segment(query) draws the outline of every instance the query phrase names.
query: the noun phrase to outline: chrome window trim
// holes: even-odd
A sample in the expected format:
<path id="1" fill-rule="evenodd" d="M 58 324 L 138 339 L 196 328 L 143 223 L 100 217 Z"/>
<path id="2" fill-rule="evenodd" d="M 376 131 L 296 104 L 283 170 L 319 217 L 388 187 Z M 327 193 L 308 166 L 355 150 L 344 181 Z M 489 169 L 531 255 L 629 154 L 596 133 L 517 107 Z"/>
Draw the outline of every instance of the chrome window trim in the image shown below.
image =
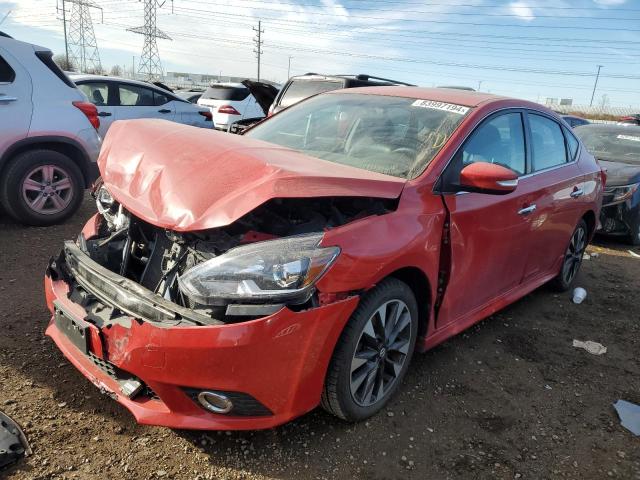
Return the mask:
<path id="1" fill-rule="evenodd" d="M 552 120 L 562 127 L 560 123 L 546 112 L 530 107 L 506 107 L 490 112 L 481 118 L 477 123 L 476 127 L 465 136 L 459 146 L 451 156 L 439 174 L 431 193 L 442 194 L 446 194 L 438 191 L 437 187 L 444 173 L 452 161 L 469 138 L 486 119 L 500 112 L 512 110 L 522 113 L 534 112 Z M 528 178 L 543 173 L 575 164 L 577 164 L 581 154 L 582 142 L 575 134 L 574 136 L 579 142 L 578 150 L 574 159 L 570 162 L 529 173 L 518 177 L 518 180 Z M 525 139 L 525 152 L 527 138 L 526 125 L 523 124 Z M 466 191 L 457 191 L 454 195 L 473 193 Z"/>

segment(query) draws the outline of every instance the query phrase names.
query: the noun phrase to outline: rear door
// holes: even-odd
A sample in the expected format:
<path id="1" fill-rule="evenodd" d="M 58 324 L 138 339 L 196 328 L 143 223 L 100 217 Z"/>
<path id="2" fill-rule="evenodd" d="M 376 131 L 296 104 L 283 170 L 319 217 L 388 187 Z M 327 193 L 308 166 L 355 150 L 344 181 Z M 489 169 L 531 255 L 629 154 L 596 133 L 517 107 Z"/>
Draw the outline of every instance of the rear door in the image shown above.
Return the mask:
<path id="1" fill-rule="evenodd" d="M 117 100 L 115 88 L 115 84 L 111 82 L 99 81 L 79 81 L 75 83 L 81 91 L 87 96 L 88 100 L 96 105 L 100 119 L 99 135 L 103 138 L 111 125 L 115 119 L 115 109 L 117 105 Z"/>
<path id="2" fill-rule="evenodd" d="M 556 273 L 575 227 L 583 214 L 581 198 L 585 192 L 584 177 L 577 163 L 578 143 L 570 132 L 554 119 L 542 113 L 531 111 L 527 113 L 529 142 L 531 150 L 530 174 L 520 182 L 522 186 L 531 190 L 530 205 L 536 208 L 530 214 L 529 254 L 525 274 L 525 280 Z"/>
<path id="3" fill-rule="evenodd" d="M 117 120 L 144 118 L 159 118 L 172 121 L 175 121 L 175 106 L 171 101 L 171 97 L 151 88 L 122 82 L 117 82 L 117 92 L 118 102 L 115 108 Z"/>
<path id="4" fill-rule="evenodd" d="M 0 47 L 0 157 L 14 143 L 26 137 L 29 131 L 33 109 L 32 100 L 32 86 L 31 77 L 15 58 L 4 49 Z"/>
<path id="5" fill-rule="evenodd" d="M 497 195 L 469 192 L 442 195 L 450 217 L 450 250 L 451 266 L 448 283 L 438 315 L 438 328 L 453 322 L 460 322 L 478 312 L 497 298 L 515 289 L 520 285 L 527 259 L 527 236 L 530 229 L 530 218 L 526 213 L 529 203 L 529 191 L 519 185 L 514 192 L 504 195 Z M 479 125 L 454 157 L 443 175 L 444 185 L 458 185 L 461 168 L 475 162 L 496 163 L 511 169 L 522 177 L 526 172 L 526 158 L 523 111 L 513 110 L 493 115 Z"/>

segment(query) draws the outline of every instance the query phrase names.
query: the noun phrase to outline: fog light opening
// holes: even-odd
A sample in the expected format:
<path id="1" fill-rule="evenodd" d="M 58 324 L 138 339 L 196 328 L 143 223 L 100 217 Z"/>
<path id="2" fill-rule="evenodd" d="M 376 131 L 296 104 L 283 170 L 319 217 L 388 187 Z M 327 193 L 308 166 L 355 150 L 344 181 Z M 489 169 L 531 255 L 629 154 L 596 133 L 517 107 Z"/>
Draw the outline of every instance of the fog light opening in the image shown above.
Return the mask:
<path id="1" fill-rule="evenodd" d="M 219 393 L 208 391 L 202 391 L 197 396 L 199 403 L 206 409 L 215 413 L 222 414 L 230 413 L 233 407 L 232 401 L 227 397 Z"/>

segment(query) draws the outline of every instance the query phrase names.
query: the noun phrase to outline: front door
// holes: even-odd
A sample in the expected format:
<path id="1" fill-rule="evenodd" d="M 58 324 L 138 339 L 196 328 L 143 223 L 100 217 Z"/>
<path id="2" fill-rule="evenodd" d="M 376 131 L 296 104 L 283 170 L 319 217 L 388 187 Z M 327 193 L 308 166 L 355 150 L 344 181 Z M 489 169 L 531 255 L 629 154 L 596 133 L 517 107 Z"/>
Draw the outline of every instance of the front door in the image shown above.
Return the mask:
<path id="1" fill-rule="evenodd" d="M 0 47 L 0 157 L 14 143 L 26 137 L 29 131 L 32 113 L 32 85 L 30 77 L 13 56 Z"/>
<path id="2" fill-rule="evenodd" d="M 531 192 L 518 186 L 514 192 L 504 195 L 464 192 L 442 195 L 449 214 L 450 246 L 450 258 L 451 266 L 447 285 L 438 314 L 438 328 L 454 322 L 460 322 L 476 313 L 498 297 L 518 287 L 521 282 L 527 260 L 527 235 L 530 229 L 529 209 Z M 526 173 L 526 153 L 525 149 L 523 113 L 519 111 L 510 111 L 487 118 L 472 134 L 450 163 L 443 176 L 444 186 L 458 184 L 460 170 L 473 162 L 486 162 L 499 164 L 515 171 L 520 176 Z"/>

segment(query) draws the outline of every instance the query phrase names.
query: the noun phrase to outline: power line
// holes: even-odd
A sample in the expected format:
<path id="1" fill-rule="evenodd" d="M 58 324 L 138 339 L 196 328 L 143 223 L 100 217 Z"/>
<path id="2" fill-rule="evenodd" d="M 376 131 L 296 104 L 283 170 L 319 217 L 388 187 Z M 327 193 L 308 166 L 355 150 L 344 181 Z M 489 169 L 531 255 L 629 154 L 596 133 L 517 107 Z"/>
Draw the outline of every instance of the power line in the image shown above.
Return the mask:
<path id="1" fill-rule="evenodd" d="M 157 38 L 172 40 L 167 34 L 157 28 L 157 18 L 156 11 L 158 4 L 158 0 L 144 0 L 144 16 L 145 22 L 144 26 L 126 29 L 129 31 L 144 35 L 144 44 L 138 67 L 138 73 L 144 75 L 147 80 L 157 79 L 161 79 L 163 75 L 163 71 L 158 49 L 157 42 Z"/>

